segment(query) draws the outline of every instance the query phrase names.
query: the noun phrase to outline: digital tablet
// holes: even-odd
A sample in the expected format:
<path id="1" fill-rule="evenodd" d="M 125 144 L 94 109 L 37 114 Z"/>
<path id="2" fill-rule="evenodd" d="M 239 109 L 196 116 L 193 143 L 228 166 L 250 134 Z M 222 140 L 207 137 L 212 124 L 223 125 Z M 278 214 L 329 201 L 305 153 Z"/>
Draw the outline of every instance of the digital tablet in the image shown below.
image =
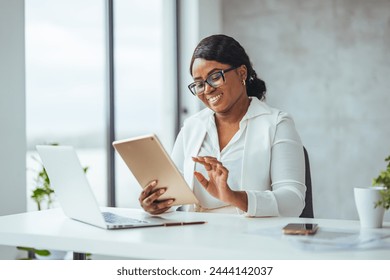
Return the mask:
<path id="1" fill-rule="evenodd" d="M 161 144 L 156 135 L 152 134 L 133 138 L 115 141 L 112 144 L 143 189 L 153 180 L 158 180 L 157 188 L 167 188 L 167 190 L 161 197 L 160 195 L 161 200 L 172 198 L 176 199 L 175 200 L 172 205 L 196 204 L 198 201 L 193 192 L 186 182 L 170 157 Z"/>

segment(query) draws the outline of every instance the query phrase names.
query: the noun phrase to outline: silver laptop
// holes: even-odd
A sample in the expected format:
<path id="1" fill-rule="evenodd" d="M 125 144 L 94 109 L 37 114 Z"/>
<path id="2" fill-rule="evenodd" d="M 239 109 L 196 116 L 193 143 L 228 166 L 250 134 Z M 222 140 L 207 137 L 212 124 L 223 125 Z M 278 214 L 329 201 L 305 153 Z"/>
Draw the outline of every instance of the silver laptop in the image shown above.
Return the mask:
<path id="1" fill-rule="evenodd" d="M 201 223 L 203 222 L 193 222 L 185 223 L 164 219 L 160 217 L 148 216 L 146 212 L 143 219 L 121 216 L 114 213 L 101 211 L 81 165 L 78 157 L 73 147 L 69 146 L 61 146 L 39 145 L 36 147 L 50 180 L 53 189 L 65 214 L 70 218 L 99 227 L 107 229 L 135 228 L 142 227 L 180 225 Z"/>

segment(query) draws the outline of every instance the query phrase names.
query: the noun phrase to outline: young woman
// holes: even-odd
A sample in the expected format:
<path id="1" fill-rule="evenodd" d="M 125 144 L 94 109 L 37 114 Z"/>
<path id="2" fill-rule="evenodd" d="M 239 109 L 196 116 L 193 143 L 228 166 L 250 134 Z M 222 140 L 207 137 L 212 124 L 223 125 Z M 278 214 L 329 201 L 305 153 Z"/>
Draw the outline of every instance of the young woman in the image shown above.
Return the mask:
<path id="1" fill-rule="evenodd" d="M 305 205 L 305 172 L 303 146 L 292 119 L 288 114 L 269 106 L 264 102 L 266 90 L 265 84 L 257 75 L 243 47 L 234 39 L 225 35 L 213 35 L 202 40 L 195 49 L 190 64 L 190 72 L 194 80 L 188 87 L 192 94 L 201 100 L 206 108 L 186 120 L 176 140 L 172 154 L 172 158 L 199 200 L 199 205 L 185 206 L 186 211 L 217 212 L 246 214 L 252 216 L 300 216 Z M 170 209 L 174 199 L 158 200 L 165 190 L 156 188 L 159 182 L 153 181 L 144 189 L 139 198 L 140 203 L 144 210 L 152 214 L 160 214 Z"/>

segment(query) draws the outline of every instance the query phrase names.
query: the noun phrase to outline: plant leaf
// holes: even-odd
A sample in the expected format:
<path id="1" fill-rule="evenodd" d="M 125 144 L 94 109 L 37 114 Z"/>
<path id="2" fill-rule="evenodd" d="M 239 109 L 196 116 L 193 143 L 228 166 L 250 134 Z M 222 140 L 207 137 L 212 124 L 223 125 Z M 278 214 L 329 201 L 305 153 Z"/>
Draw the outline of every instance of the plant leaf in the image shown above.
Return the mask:
<path id="1" fill-rule="evenodd" d="M 34 253 L 37 255 L 43 256 L 47 256 L 51 255 L 50 251 L 49 250 L 41 249 L 34 249 Z"/>

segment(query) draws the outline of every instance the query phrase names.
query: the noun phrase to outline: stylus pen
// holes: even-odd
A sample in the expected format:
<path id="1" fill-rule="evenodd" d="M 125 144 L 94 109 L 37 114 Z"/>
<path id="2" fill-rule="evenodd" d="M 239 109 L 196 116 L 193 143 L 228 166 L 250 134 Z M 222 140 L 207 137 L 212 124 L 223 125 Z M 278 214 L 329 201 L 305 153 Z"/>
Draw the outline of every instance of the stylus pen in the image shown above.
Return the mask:
<path id="1" fill-rule="evenodd" d="M 197 221 L 193 222 L 175 222 L 163 224 L 166 226 L 176 226 L 191 225 L 200 224 L 204 224 L 207 222 L 203 221 Z"/>

